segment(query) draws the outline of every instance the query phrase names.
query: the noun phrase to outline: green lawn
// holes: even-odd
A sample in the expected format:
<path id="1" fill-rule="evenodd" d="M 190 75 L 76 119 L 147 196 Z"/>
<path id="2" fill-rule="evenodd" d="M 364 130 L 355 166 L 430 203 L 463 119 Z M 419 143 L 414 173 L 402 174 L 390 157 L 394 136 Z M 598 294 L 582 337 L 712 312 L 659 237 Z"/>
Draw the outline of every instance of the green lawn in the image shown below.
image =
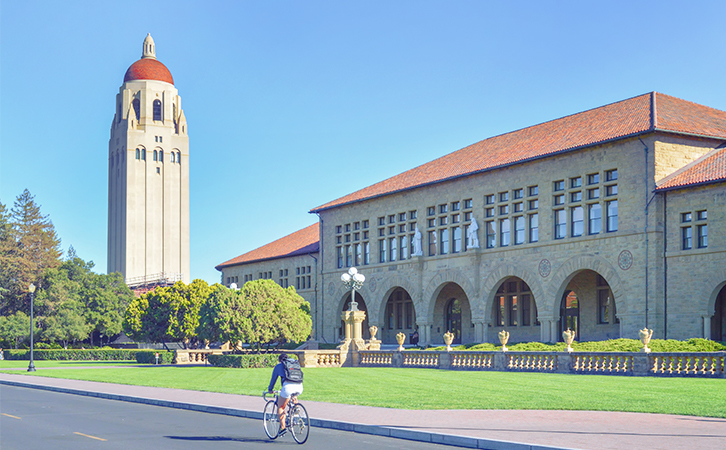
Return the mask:
<path id="1" fill-rule="evenodd" d="M 726 418 L 726 379 L 636 377 L 498 372 L 449 371 L 430 369 L 360 368 L 307 368 L 305 372 L 305 392 L 301 399 L 340 403 L 410 409 L 522 409 L 619 411 L 661 413 Z M 91 368 L 93 362 L 76 363 L 39 361 L 35 367 L 68 367 L 64 370 L 38 370 L 35 375 L 73 379 L 251 395 L 260 395 L 269 383 L 271 369 L 240 369 L 174 366 L 160 367 L 129 367 L 134 363 L 126 362 L 127 367 Z M 0 371 L 8 367 L 27 367 L 27 362 L 2 361 Z M 84 369 L 74 368 L 72 364 L 90 366 Z M 22 370 L 5 372 L 28 374 Z"/>

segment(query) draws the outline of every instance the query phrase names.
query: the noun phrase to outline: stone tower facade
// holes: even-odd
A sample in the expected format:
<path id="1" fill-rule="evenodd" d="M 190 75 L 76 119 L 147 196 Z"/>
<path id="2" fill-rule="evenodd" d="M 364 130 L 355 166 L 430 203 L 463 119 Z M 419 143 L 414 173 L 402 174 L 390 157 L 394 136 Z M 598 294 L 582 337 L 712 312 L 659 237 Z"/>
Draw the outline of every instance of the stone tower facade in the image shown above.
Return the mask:
<path id="1" fill-rule="evenodd" d="M 181 105 L 181 99 L 168 69 L 156 59 L 155 43 L 148 34 L 143 43 L 142 57 L 128 68 L 116 98 L 115 112 L 110 134 L 108 160 L 108 273 L 121 272 L 130 287 L 158 284 L 166 284 L 181 280 L 188 283 L 190 275 L 189 238 L 189 147 L 187 123 Z"/>

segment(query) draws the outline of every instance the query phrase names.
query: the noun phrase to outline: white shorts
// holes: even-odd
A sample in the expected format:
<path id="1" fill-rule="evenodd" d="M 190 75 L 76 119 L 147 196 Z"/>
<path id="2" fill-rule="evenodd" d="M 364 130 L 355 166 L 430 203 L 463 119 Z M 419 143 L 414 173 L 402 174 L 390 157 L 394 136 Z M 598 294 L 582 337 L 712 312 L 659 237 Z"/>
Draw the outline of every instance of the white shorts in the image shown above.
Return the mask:
<path id="1" fill-rule="evenodd" d="M 284 383 L 280 391 L 279 396 L 286 399 L 300 394 L 303 392 L 303 383 Z"/>

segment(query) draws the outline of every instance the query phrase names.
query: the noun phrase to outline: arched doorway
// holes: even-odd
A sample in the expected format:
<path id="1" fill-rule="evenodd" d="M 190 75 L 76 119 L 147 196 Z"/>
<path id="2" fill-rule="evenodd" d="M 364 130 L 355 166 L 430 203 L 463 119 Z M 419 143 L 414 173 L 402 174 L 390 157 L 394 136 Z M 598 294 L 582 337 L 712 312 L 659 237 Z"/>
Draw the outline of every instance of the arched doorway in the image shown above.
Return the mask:
<path id="1" fill-rule="evenodd" d="M 362 339 L 370 339 L 369 322 L 369 317 L 365 301 L 362 296 L 357 292 L 355 297 L 357 304 L 358 310 L 366 312 L 365 320 L 362 323 Z M 340 313 L 349 309 L 351 301 L 351 295 L 349 292 L 346 297 L 341 310 Z M 341 318 L 341 328 L 339 329 L 339 333 L 340 337 L 344 337 L 345 324 Z"/>
<path id="2" fill-rule="evenodd" d="M 453 344 L 461 344 L 462 324 L 462 317 L 461 304 L 457 298 L 453 298 L 449 300 L 446 309 L 446 329 L 454 335 Z"/>
<path id="3" fill-rule="evenodd" d="M 560 334 L 558 337 L 560 341 L 563 340 L 561 333 L 568 329 L 575 332 L 575 340 L 580 340 L 580 329 L 579 325 L 580 321 L 580 312 L 579 301 L 574 291 L 566 291 L 563 296 L 560 307 Z"/>
<path id="4" fill-rule="evenodd" d="M 406 336 L 406 343 L 409 343 L 410 337 L 415 330 L 416 325 L 416 317 L 414 305 L 410 295 L 405 289 L 399 287 L 393 290 L 389 296 L 386 304 L 384 329 L 381 338 L 384 344 L 396 344 L 396 334 L 403 332 Z"/>
<path id="5" fill-rule="evenodd" d="M 715 312 L 711 319 L 711 340 L 724 342 L 726 339 L 726 286 L 724 286 L 718 294 L 715 304 Z"/>
<path id="6" fill-rule="evenodd" d="M 510 277 L 500 284 L 497 290 L 492 303 L 491 318 L 492 335 L 495 340 L 498 332 L 505 330 L 511 333 L 510 342 L 521 342 L 538 340 L 540 336 L 537 306 L 530 288 L 523 280 L 517 277 Z"/>

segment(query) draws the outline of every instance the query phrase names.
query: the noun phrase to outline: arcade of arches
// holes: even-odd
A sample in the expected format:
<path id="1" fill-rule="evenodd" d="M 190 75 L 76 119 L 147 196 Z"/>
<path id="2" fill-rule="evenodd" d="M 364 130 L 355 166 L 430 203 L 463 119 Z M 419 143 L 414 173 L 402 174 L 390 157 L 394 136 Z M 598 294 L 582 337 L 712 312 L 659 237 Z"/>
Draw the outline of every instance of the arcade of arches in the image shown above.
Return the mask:
<path id="1" fill-rule="evenodd" d="M 715 303 L 715 309 L 714 314 L 711 318 L 711 339 L 715 341 L 726 341 L 726 285 L 720 290 Z"/>

